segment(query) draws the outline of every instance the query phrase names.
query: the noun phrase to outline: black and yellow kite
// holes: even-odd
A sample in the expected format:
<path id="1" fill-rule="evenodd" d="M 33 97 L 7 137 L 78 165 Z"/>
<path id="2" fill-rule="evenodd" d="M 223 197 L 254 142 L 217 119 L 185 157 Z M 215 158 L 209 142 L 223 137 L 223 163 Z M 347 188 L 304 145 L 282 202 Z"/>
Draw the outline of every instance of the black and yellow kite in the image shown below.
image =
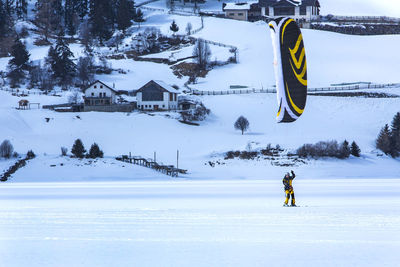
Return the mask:
<path id="1" fill-rule="evenodd" d="M 290 18 L 279 18 L 269 23 L 273 43 L 275 62 L 274 60 L 277 93 L 279 108 L 277 118 L 278 122 L 288 123 L 297 120 L 303 113 L 305 108 L 307 95 L 307 65 L 304 44 L 302 34 L 296 22 Z"/>

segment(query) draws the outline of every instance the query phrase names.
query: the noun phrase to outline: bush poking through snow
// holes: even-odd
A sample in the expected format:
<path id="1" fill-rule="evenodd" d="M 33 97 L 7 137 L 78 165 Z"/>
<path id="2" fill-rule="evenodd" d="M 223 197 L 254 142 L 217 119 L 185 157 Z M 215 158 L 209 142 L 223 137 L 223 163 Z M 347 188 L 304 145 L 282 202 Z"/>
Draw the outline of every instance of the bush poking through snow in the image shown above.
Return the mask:
<path id="1" fill-rule="evenodd" d="M 36 157 L 35 153 L 31 150 L 30 149 L 27 153 L 26 158 L 27 160 L 32 159 Z"/>
<path id="2" fill-rule="evenodd" d="M 61 147 L 61 156 L 67 156 L 68 150 L 66 147 Z"/>
<path id="3" fill-rule="evenodd" d="M 187 110 L 181 112 L 181 116 L 182 120 L 186 122 L 199 121 L 204 121 L 211 111 L 205 107 L 203 103 L 197 103 L 195 109 Z"/>
<path id="4" fill-rule="evenodd" d="M 9 140 L 5 140 L 1 143 L 0 148 L 0 157 L 9 159 L 12 155 L 14 150 L 13 146 Z"/>
<path id="5" fill-rule="evenodd" d="M 240 130 L 242 134 L 243 135 L 245 131 L 247 131 L 249 128 L 249 121 L 244 116 L 240 116 L 236 121 L 234 124 L 234 128 L 237 130 Z"/>
<path id="6" fill-rule="evenodd" d="M 88 158 L 94 158 L 92 159 L 99 158 L 103 158 L 104 153 L 100 149 L 99 147 L 95 142 L 91 147 L 89 151 Z"/>
<path id="7" fill-rule="evenodd" d="M 75 157 L 80 158 L 84 158 L 86 151 L 81 140 L 79 139 L 75 140 L 75 141 L 71 150 L 71 152 Z"/>
<path id="8" fill-rule="evenodd" d="M 351 145 L 351 155 L 355 156 L 356 157 L 360 157 L 361 151 L 359 147 L 354 140 Z"/>

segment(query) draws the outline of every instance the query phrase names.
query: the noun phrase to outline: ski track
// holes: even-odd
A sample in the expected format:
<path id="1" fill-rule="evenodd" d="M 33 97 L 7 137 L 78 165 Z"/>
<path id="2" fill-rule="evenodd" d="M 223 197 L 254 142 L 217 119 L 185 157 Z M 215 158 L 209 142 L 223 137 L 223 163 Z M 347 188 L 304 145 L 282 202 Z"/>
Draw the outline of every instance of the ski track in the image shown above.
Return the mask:
<path id="1" fill-rule="evenodd" d="M 397 252 L 400 247 L 400 197 L 400 183 L 397 179 L 370 180 L 327 180 L 323 181 L 297 180 L 294 185 L 299 208 L 282 208 L 284 197 L 279 181 L 213 181 L 77 183 L 34 183 L 3 184 L 0 189 L 0 266 L 280 266 L 290 263 L 296 266 L 396 266 L 399 258 Z"/>

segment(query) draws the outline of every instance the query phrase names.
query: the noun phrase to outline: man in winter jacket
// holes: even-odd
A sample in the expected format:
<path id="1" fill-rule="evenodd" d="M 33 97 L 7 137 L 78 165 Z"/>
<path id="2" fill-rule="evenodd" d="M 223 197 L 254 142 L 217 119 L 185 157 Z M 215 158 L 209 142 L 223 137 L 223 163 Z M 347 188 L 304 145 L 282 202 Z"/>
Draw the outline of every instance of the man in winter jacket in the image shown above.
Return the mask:
<path id="1" fill-rule="evenodd" d="M 288 206 L 288 202 L 291 196 L 291 206 L 296 206 L 295 203 L 295 198 L 293 189 L 292 182 L 295 177 L 295 174 L 292 169 L 291 174 L 292 174 L 291 176 L 288 172 L 283 179 L 283 183 L 286 196 L 286 199 L 284 203 L 284 206 Z"/>

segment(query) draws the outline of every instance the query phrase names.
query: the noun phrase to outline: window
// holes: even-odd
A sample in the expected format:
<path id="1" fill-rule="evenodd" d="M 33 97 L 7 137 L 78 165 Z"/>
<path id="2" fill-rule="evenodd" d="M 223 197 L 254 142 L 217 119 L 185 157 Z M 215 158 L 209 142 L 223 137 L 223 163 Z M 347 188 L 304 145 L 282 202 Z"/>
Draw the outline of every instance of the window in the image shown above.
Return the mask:
<path id="1" fill-rule="evenodd" d="M 173 93 L 170 93 L 169 101 L 173 101 Z"/>
<path id="2" fill-rule="evenodd" d="M 305 6 L 300 6 L 300 15 L 307 15 L 307 7 Z"/>
<path id="3" fill-rule="evenodd" d="M 95 90 L 97 87 L 95 84 L 94 86 Z"/>
<path id="4" fill-rule="evenodd" d="M 235 14 L 233 13 L 229 13 L 229 16 L 235 16 Z"/>
<path id="5" fill-rule="evenodd" d="M 100 88 L 103 88 L 103 85 L 100 85 Z"/>
<path id="6" fill-rule="evenodd" d="M 274 10 L 274 15 L 277 16 L 282 16 L 295 15 L 295 8 L 293 7 L 275 7 Z"/>
<path id="7" fill-rule="evenodd" d="M 150 85 L 143 89 L 142 94 L 142 101 L 163 101 L 163 91 L 157 86 L 153 84 Z"/>
<path id="8" fill-rule="evenodd" d="M 238 13 L 238 16 L 243 16 L 243 13 Z"/>
<path id="9" fill-rule="evenodd" d="M 94 93 L 92 91 L 91 96 L 94 96 Z"/>

